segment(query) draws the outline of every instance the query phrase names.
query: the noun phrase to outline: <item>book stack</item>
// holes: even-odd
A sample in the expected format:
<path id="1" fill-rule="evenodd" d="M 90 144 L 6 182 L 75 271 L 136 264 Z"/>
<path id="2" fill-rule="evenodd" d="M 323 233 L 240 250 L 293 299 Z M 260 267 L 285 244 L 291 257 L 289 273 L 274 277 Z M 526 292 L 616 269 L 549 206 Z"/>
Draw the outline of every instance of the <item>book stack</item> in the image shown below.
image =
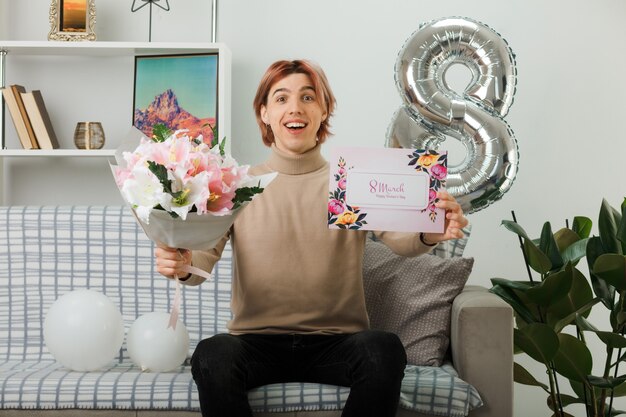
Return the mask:
<path id="1" fill-rule="evenodd" d="M 1 90 L 10 113 L 17 132 L 18 137 L 24 149 L 58 149 L 59 145 L 47 111 L 44 102 L 41 92 L 38 90 L 27 92 L 23 86 L 17 85 L 12 85 Z"/>

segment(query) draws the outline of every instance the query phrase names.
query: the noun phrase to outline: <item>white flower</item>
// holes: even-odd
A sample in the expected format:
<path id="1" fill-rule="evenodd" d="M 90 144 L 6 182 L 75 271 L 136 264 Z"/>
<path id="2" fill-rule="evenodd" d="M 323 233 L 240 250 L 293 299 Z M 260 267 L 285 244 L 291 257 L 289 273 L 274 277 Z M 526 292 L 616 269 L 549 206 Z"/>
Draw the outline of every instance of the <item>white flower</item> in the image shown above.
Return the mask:
<path id="1" fill-rule="evenodd" d="M 149 170 L 147 166 L 143 165 L 136 165 L 132 171 L 130 177 L 122 184 L 121 192 L 125 200 L 135 208 L 140 219 L 146 223 L 148 222 L 150 212 L 154 206 L 161 204 L 167 195 L 164 191 L 162 186 L 159 181 Z"/>
<path id="2" fill-rule="evenodd" d="M 194 204 L 198 209 L 199 214 L 201 214 L 200 208 L 203 204 L 206 209 L 206 202 L 209 196 L 209 187 L 208 189 L 209 176 L 209 172 L 202 172 L 194 177 L 189 177 L 185 180 L 178 178 L 169 177 L 172 181 L 172 188 L 174 192 L 182 192 L 181 196 L 177 199 L 171 198 L 168 194 L 162 203 L 162 207 L 167 211 L 173 212 L 180 216 L 184 221 Z"/>

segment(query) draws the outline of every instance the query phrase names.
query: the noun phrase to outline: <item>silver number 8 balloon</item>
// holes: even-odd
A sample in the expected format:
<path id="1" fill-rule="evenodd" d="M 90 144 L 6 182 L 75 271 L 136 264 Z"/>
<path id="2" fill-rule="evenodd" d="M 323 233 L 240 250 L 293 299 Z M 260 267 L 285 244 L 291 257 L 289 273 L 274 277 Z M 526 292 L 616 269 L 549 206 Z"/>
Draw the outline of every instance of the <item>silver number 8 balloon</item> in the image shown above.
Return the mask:
<path id="1" fill-rule="evenodd" d="M 519 158 L 517 143 L 512 131 L 503 118 L 507 113 L 513 101 L 516 81 L 516 73 L 514 55 L 505 40 L 496 32 L 482 23 L 465 18 L 446 18 L 425 23 L 408 39 L 400 52 L 395 66 L 396 84 L 405 104 L 395 113 L 387 133 L 387 147 L 395 147 L 436 150 L 448 135 L 460 141 L 468 151 L 461 163 L 449 167 L 446 189 L 460 203 L 465 213 L 477 212 L 500 199 L 510 188 L 516 176 Z M 461 64 L 467 67 L 471 73 L 472 79 L 462 95 L 449 88 L 445 78 L 446 71 L 454 64 Z"/>

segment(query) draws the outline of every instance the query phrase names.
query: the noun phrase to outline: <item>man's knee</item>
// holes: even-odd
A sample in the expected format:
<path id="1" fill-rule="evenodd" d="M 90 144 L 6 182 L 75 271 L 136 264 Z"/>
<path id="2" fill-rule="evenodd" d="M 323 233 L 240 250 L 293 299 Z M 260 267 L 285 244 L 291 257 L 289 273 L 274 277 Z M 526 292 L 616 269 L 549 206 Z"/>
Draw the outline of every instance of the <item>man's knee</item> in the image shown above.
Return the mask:
<path id="1" fill-rule="evenodd" d="M 397 335 L 389 332 L 372 330 L 359 333 L 356 336 L 356 340 L 357 348 L 361 351 L 368 366 L 375 372 L 381 372 L 390 374 L 390 376 L 404 371 L 407 361 L 406 353 L 401 341 Z"/>
<path id="2" fill-rule="evenodd" d="M 240 358 L 242 351 L 241 341 L 237 337 L 227 334 L 219 334 L 199 342 L 192 356 L 191 361 L 192 375 L 196 381 L 200 378 L 205 379 L 210 376 L 214 376 L 218 379 L 226 377 L 225 373 L 230 373 L 238 358 Z"/>

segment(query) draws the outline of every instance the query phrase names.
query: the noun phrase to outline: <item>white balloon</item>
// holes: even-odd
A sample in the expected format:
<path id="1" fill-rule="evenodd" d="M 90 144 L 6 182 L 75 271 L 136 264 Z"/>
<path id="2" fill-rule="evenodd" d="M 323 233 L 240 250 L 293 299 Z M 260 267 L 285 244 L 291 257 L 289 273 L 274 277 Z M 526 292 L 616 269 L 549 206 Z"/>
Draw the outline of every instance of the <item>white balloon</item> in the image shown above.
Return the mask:
<path id="1" fill-rule="evenodd" d="M 124 328 L 122 316 L 115 304 L 103 294 L 92 290 L 75 290 L 60 297 L 54 302 L 48 311 L 44 321 L 43 330 L 44 341 L 48 349 L 55 359 L 67 368 L 77 371 L 91 371 L 96 370 L 108 364 L 117 354 L 122 345 L 124 337 Z"/>
<path id="2" fill-rule="evenodd" d="M 187 356 L 189 348 L 189 337 L 187 329 L 182 322 L 177 321 L 176 329 L 168 328 L 170 314 L 161 312 L 153 312 L 140 316 L 129 329 L 126 342 L 128 353 L 132 361 L 144 371 L 164 372 L 172 370 L 182 365 Z"/>

